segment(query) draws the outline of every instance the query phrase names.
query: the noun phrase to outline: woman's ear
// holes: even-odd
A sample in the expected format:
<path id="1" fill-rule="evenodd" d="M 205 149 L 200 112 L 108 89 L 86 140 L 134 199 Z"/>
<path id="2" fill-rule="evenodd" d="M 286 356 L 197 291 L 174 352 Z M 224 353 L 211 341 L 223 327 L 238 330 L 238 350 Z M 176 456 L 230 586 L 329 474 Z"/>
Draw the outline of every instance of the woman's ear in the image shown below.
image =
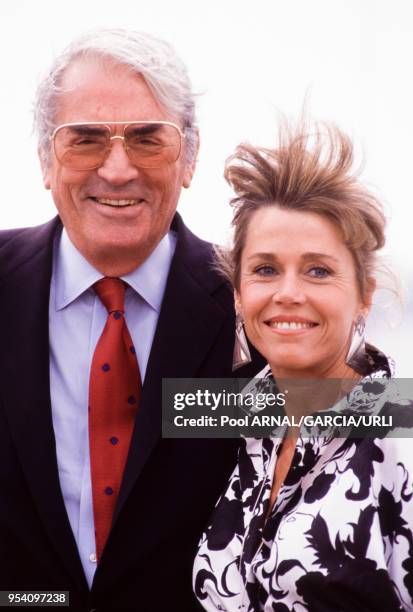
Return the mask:
<path id="1" fill-rule="evenodd" d="M 376 279 L 373 277 L 368 277 L 366 280 L 366 284 L 365 293 L 363 301 L 362 310 L 361 312 L 366 318 L 369 313 L 372 305 L 373 300 L 373 296 L 376 289 Z"/>
<path id="2" fill-rule="evenodd" d="M 237 315 L 242 314 L 242 311 L 240 297 L 238 292 L 235 288 L 234 291 L 234 300 L 235 310 Z"/>

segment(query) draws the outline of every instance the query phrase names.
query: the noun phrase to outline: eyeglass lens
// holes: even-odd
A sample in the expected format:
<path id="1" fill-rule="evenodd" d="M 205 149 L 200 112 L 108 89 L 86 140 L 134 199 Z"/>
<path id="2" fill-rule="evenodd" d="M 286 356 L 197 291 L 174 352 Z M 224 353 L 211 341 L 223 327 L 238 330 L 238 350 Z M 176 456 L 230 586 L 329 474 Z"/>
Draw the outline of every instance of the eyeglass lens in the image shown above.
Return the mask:
<path id="1" fill-rule="evenodd" d="M 93 169 L 102 165 L 110 150 L 113 142 L 119 136 L 112 136 L 109 126 L 93 124 L 63 126 L 57 130 L 54 139 L 55 154 L 58 160 L 65 166 L 72 169 Z M 145 168 L 153 168 L 172 163 L 178 159 L 181 147 L 181 135 L 176 126 L 170 124 L 154 123 L 131 123 L 125 129 L 123 135 L 125 149 L 132 164 Z"/>

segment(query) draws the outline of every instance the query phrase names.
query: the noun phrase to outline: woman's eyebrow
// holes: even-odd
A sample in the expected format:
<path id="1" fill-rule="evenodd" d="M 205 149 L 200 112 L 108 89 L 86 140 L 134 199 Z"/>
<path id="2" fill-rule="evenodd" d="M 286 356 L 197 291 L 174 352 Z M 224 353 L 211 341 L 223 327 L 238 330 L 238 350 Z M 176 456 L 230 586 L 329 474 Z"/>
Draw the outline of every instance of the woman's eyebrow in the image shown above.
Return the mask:
<path id="1" fill-rule="evenodd" d="M 338 259 L 332 255 L 327 253 L 313 252 L 308 252 L 301 255 L 302 259 L 329 259 L 337 263 L 338 263 Z"/>
<path id="2" fill-rule="evenodd" d="M 304 260 L 313 259 L 329 259 L 335 262 L 339 262 L 337 258 L 327 253 L 313 252 L 307 252 L 300 255 L 300 258 Z M 278 261 L 279 257 L 275 253 L 271 252 L 259 252 L 251 254 L 247 258 L 247 262 L 256 259 L 264 259 L 274 261 Z"/>
<path id="3" fill-rule="evenodd" d="M 247 257 L 247 261 L 250 261 L 256 259 L 265 259 L 274 260 L 274 261 L 278 259 L 277 257 L 274 253 L 268 252 L 259 252 L 251 254 Z"/>

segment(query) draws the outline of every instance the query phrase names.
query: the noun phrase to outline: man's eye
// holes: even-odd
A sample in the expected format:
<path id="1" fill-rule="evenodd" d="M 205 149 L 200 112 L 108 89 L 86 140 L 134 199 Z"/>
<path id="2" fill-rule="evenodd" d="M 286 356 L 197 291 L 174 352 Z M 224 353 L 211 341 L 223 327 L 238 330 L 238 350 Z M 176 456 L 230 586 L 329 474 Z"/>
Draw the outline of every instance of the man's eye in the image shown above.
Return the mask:
<path id="1" fill-rule="evenodd" d="M 330 272 L 327 268 L 320 266 L 313 266 L 308 272 L 309 275 L 314 278 L 320 278 L 320 279 L 328 277 L 331 273 Z"/>
<path id="2" fill-rule="evenodd" d="M 74 140 L 71 144 L 71 146 L 79 147 L 84 146 L 84 147 L 88 146 L 99 145 L 105 144 L 105 140 L 101 138 L 97 137 L 96 138 L 90 137 L 83 137 L 85 138 L 81 138 Z"/>
<path id="3" fill-rule="evenodd" d="M 260 276 L 271 276 L 277 273 L 276 270 L 273 266 L 267 265 L 263 265 L 256 268 L 255 267 L 254 273 Z"/>
<path id="4" fill-rule="evenodd" d="M 129 142 L 129 145 L 135 147 L 157 147 L 162 146 L 162 143 L 155 139 L 146 137 L 134 137 L 136 138 L 131 138 Z"/>

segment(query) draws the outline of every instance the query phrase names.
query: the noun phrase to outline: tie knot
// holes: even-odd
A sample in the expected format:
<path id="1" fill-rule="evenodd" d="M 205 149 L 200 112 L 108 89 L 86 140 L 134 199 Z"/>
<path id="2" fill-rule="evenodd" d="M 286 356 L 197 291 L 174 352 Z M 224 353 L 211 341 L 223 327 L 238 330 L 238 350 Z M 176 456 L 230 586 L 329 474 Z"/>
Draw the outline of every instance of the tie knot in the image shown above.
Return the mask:
<path id="1" fill-rule="evenodd" d="M 106 277 L 96 282 L 93 286 L 93 288 L 101 301 L 109 313 L 116 311 L 124 312 L 124 303 L 126 284 L 121 279 L 117 278 Z"/>

